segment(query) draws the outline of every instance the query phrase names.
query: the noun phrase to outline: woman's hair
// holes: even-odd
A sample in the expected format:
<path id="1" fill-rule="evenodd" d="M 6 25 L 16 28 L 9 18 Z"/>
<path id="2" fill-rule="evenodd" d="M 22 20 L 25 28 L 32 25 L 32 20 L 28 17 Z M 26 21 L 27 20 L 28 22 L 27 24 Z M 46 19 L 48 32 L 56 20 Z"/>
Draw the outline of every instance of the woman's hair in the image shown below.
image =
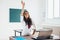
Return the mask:
<path id="1" fill-rule="evenodd" d="M 23 20 L 25 21 L 26 25 L 28 25 L 28 28 L 30 28 L 32 24 L 32 19 L 31 21 L 30 15 L 26 20 L 25 16 L 23 16 Z M 24 13 L 27 12 L 28 12 L 26 9 L 23 14 L 23 15 L 27 15 Z"/>
<path id="2" fill-rule="evenodd" d="M 29 12 L 26 10 L 24 10 L 23 16 L 27 15 L 26 14 L 25 12 Z"/>
<path id="3" fill-rule="evenodd" d="M 29 16 L 26 20 L 25 15 L 23 19 L 25 21 L 26 25 L 29 24 L 27 25 L 32 25 L 32 21 L 30 17 Z"/>

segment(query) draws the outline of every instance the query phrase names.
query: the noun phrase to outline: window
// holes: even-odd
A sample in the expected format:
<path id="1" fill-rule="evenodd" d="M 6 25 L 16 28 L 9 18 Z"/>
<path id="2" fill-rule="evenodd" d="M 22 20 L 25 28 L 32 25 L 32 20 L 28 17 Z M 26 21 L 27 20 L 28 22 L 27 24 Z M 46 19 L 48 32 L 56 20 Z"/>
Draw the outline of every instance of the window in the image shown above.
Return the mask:
<path id="1" fill-rule="evenodd" d="M 46 14 L 47 18 L 52 18 L 59 17 L 59 0 L 46 0 L 47 4 L 46 2 L 47 5 L 46 6 L 47 11 L 46 9 L 47 12 L 47 16 Z"/>

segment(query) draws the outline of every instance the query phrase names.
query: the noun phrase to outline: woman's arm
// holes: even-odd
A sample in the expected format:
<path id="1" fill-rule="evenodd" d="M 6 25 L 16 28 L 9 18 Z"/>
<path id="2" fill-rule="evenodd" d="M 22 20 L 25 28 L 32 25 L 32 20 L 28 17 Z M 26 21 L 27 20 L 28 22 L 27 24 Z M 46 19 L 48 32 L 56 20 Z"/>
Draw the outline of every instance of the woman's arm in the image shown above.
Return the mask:
<path id="1" fill-rule="evenodd" d="M 36 31 L 36 29 L 34 29 L 32 35 L 34 35 Z"/>
<path id="2" fill-rule="evenodd" d="M 36 31 L 36 27 L 34 22 L 32 22 L 33 24 L 33 31 L 32 35 L 34 35 Z"/>
<path id="3" fill-rule="evenodd" d="M 21 15 L 23 16 L 24 9 L 25 3 L 22 1 L 21 0 L 22 8 Z"/>

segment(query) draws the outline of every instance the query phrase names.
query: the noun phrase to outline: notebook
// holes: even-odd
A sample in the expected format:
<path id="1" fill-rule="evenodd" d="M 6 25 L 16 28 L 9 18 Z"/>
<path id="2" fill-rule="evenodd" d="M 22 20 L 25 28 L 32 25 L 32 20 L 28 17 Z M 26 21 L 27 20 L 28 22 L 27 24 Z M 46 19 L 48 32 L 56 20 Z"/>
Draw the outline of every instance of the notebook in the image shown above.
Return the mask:
<path id="1" fill-rule="evenodd" d="M 15 37 L 15 40 L 26 40 L 26 38 L 22 37 Z"/>

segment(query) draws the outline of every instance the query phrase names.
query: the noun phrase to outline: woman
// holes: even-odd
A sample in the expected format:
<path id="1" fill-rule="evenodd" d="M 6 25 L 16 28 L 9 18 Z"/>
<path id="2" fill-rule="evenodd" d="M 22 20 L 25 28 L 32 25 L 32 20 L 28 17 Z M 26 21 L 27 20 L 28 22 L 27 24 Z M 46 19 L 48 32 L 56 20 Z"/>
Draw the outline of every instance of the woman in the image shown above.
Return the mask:
<path id="1" fill-rule="evenodd" d="M 24 27 L 23 28 L 22 35 L 34 35 L 36 27 L 35 26 L 33 23 L 33 22 L 30 17 L 29 12 L 26 10 L 24 10 L 25 3 L 22 1 L 21 2 L 22 6 L 22 10 L 21 14 L 23 17 L 23 23 Z"/>

